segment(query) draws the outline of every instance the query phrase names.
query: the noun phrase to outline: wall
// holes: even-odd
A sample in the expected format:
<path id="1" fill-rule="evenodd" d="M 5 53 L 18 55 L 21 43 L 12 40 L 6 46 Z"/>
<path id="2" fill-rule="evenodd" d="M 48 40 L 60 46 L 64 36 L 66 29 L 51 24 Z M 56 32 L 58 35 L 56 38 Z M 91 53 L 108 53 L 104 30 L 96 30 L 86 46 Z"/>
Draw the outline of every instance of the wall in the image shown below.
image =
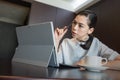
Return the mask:
<path id="1" fill-rule="evenodd" d="M 9 23 L 23 25 L 24 24 L 26 19 L 29 12 L 29 10 L 30 8 L 26 6 L 19 5 L 11 2 L 4 1 L 0 1 L 0 12 L 1 10 L 0 15 L 0 21 L 6 22 Z"/>
<path id="2" fill-rule="evenodd" d="M 120 6 L 120 0 L 101 0 L 101 2 L 92 6 L 89 8 L 88 9 L 95 11 L 98 16 L 98 21 L 97 26 L 95 32 L 95 36 L 97 36 L 100 40 L 111 48 L 119 52 L 120 54 L 120 35 L 119 37 L 120 31 L 120 8 L 119 10 Z"/>
<path id="3" fill-rule="evenodd" d="M 73 12 L 62 9 L 55 7 L 40 3 L 36 2 L 32 2 L 31 12 L 30 15 L 29 24 L 33 24 L 43 22 L 53 21 L 54 27 L 54 28 L 59 27 L 64 27 L 65 25 L 69 25 L 72 21 L 75 16 L 75 12 L 74 14 Z M 69 30 L 66 36 L 66 37 L 70 37 L 69 32 L 71 31 Z"/>
<path id="4" fill-rule="evenodd" d="M 44 4 L 37 2 L 32 2 L 31 12 L 30 15 L 29 24 L 40 23 L 40 22 L 53 21 L 55 27 L 56 26 L 62 26 L 70 24 L 73 19 L 75 15 L 73 12 L 62 9 L 55 7 Z"/>
<path id="5" fill-rule="evenodd" d="M 0 72 L 2 72 L 3 68 L 6 68 L 6 70 L 5 70 L 7 73 L 8 69 L 7 71 L 8 68 L 7 67 L 11 66 L 10 65 L 10 62 L 14 54 L 16 46 L 17 46 L 16 30 L 15 29 L 17 25 L 9 23 L 1 22 L 0 23 Z"/>

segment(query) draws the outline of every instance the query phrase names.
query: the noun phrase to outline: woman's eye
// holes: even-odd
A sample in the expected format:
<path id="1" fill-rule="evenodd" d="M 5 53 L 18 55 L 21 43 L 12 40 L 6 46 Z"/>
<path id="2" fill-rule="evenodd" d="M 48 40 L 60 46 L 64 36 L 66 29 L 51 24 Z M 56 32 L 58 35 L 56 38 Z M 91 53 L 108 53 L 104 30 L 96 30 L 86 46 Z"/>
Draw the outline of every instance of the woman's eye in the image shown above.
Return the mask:
<path id="1" fill-rule="evenodd" d="M 76 25 L 78 23 L 74 21 L 72 23 Z"/>
<path id="2" fill-rule="evenodd" d="M 77 25 L 81 28 L 85 26 L 82 25 L 84 24 L 78 23 L 75 21 L 72 22 L 73 25 Z"/>
<path id="3" fill-rule="evenodd" d="M 79 24 L 79 26 L 80 28 L 85 27 L 83 25 Z"/>

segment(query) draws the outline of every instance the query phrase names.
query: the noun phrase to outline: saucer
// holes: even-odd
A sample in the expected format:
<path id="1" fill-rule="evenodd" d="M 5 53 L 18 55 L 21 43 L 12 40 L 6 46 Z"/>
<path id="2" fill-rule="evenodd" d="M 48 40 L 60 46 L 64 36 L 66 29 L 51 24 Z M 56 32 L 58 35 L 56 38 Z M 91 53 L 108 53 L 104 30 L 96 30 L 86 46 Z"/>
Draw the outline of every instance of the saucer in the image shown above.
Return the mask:
<path id="1" fill-rule="evenodd" d="M 110 67 L 102 66 L 93 66 L 85 65 L 81 65 L 81 66 L 86 68 L 87 70 L 91 71 L 100 72 L 100 71 L 108 69 Z"/>

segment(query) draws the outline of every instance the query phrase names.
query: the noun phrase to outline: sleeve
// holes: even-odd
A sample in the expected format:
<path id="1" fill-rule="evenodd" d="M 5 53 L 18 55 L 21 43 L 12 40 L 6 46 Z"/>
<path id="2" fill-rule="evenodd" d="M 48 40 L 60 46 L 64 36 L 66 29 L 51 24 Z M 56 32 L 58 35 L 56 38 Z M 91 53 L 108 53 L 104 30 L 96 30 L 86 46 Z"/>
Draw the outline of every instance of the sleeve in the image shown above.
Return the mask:
<path id="1" fill-rule="evenodd" d="M 100 53 L 102 54 L 99 54 L 103 57 L 107 58 L 109 60 L 114 60 L 119 54 L 119 53 L 110 48 L 101 42 L 100 43 Z"/>
<path id="2" fill-rule="evenodd" d="M 63 49 L 64 51 L 63 47 L 65 47 L 65 38 L 60 45 L 57 53 L 57 62 L 62 64 L 63 62 L 64 64 L 64 60 L 63 53 L 64 55 L 63 51 L 64 53 Z"/>
<path id="3" fill-rule="evenodd" d="M 59 63 L 63 63 L 62 51 L 61 46 L 62 48 L 61 44 L 57 53 L 57 62 Z"/>

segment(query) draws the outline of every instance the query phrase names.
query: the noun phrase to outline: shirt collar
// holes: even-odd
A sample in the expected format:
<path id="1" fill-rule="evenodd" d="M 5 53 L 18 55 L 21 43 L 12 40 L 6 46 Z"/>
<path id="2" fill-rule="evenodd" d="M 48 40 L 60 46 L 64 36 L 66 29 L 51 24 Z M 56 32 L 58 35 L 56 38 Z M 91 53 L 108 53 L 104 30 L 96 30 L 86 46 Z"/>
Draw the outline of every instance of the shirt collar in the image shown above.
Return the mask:
<path id="1" fill-rule="evenodd" d="M 74 38 L 71 39 L 75 44 L 76 45 L 84 44 L 83 45 L 87 42 L 85 41 L 78 41 L 78 40 Z"/>

